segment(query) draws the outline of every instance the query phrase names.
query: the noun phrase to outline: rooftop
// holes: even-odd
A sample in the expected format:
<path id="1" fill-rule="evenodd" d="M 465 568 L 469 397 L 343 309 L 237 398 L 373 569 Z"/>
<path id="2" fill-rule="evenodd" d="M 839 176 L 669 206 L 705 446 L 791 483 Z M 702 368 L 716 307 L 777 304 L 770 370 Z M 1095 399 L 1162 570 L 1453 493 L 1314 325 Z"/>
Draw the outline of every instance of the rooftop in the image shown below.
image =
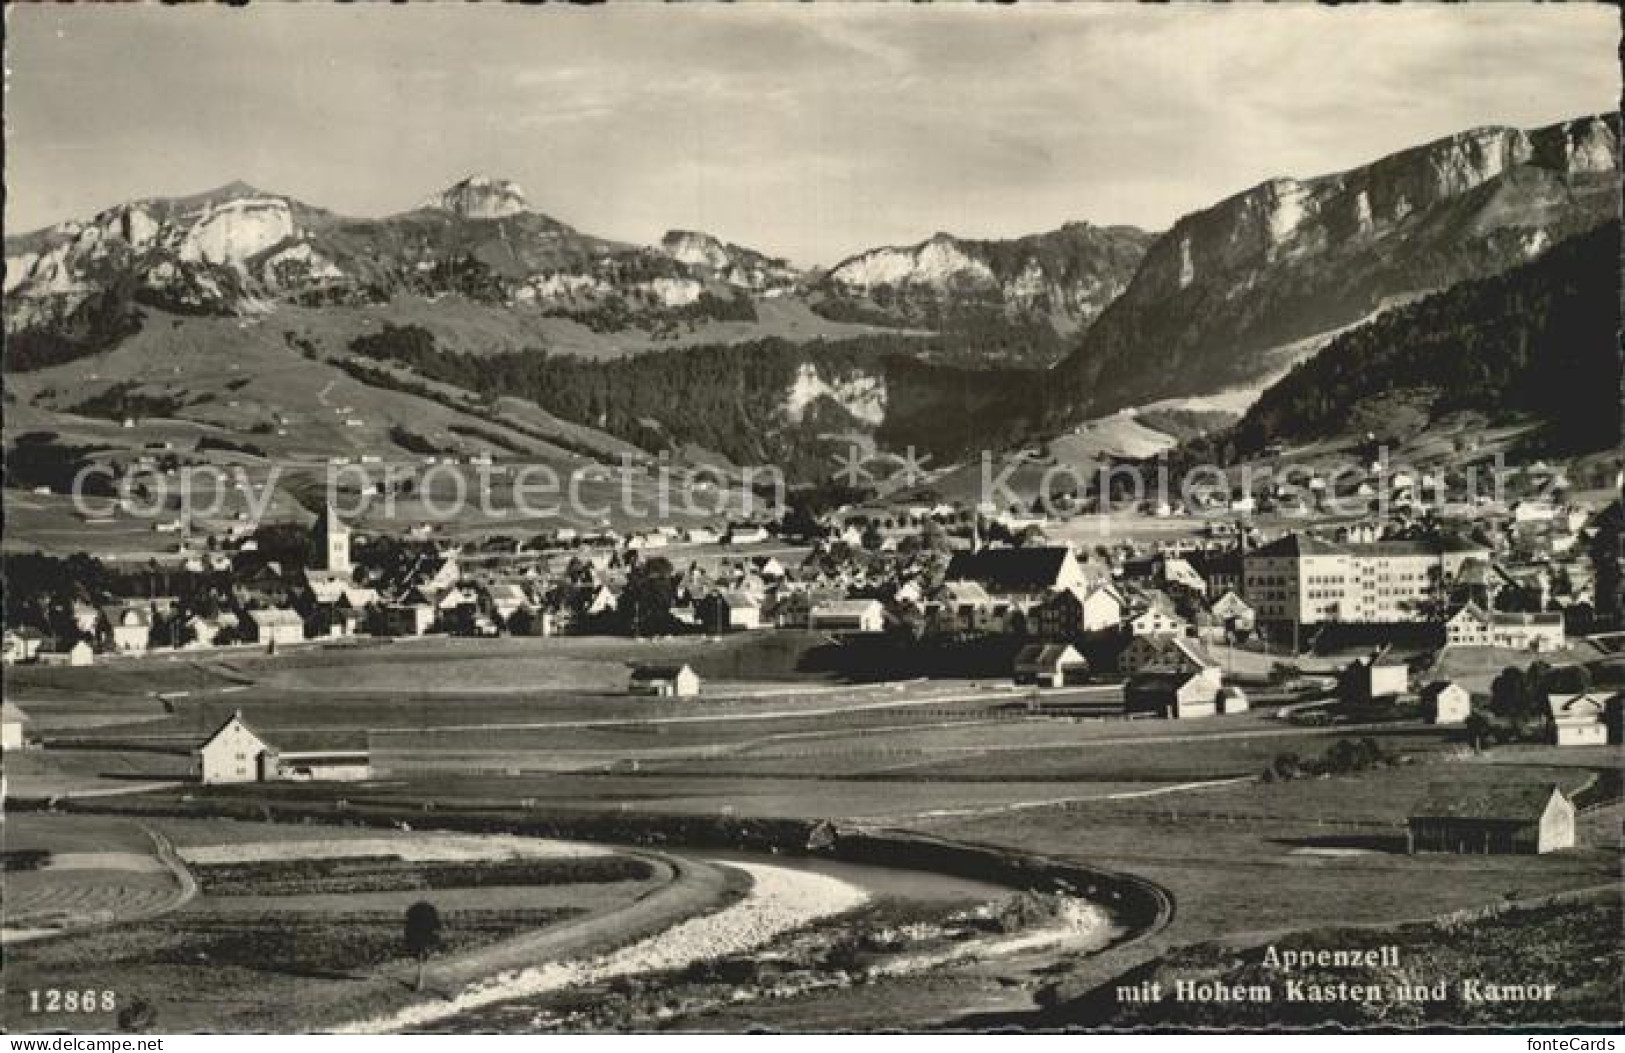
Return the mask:
<path id="1" fill-rule="evenodd" d="M 1411 817 L 1446 818 L 1472 818 L 1499 821 L 1532 822 L 1538 820 L 1553 795 L 1562 792 L 1554 783 L 1511 785 L 1489 784 L 1476 785 L 1452 782 L 1430 785 L 1426 794 L 1411 810 Z"/>

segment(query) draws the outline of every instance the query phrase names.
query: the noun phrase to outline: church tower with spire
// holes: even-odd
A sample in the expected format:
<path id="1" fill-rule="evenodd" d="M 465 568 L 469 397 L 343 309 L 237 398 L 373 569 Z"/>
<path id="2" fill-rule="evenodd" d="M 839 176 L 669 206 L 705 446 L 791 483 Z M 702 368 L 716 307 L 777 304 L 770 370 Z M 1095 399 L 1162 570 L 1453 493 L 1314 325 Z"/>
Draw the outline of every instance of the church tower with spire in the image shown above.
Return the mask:
<path id="1" fill-rule="evenodd" d="M 338 517 L 332 506 L 329 502 L 313 527 L 313 552 L 316 559 L 320 561 L 318 569 L 331 573 L 348 575 L 351 571 L 350 552 L 351 531 Z"/>

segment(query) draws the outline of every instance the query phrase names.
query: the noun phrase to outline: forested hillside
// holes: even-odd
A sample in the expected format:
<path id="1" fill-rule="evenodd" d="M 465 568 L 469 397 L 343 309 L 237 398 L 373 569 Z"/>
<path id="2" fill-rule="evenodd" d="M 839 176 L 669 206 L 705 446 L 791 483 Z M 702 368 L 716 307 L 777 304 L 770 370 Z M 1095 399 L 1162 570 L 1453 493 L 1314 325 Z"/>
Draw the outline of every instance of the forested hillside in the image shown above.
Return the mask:
<path id="1" fill-rule="evenodd" d="M 1546 422 L 1546 439 L 1557 451 L 1578 452 L 1607 449 L 1620 441 L 1619 283 L 1620 225 L 1615 220 L 1555 246 L 1536 260 L 1493 277 L 1459 284 L 1342 335 L 1266 391 L 1229 435 L 1213 437 L 1215 442 L 1232 441 L 1238 454 L 1252 453 L 1277 440 L 1294 441 L 1336 434 L 1371 400 L 1404 392 L 1435 416 L 1458 410 L 1477 410 L 1498 418 L 1524 414 Z"/>
<path id="2" fill-rule="evenodd" d="M 740 464 L 779 464 L 795 479 L 825 478 L 834 467 L 830 457 L 854 437 L 872 438 L 893 450 L 912 445 L 942 457 L 966 453 L 991 437 L 1012 441 L 1029 422 L 1015 412 L 1034 375 L 1027 371 L 971 371 L 923 362 L 901 350 L 902 340 L 882 336 L 835 343 L 797 344 L 778 339 L 691 349 L 681 354 L 645 353 L 606 362 L 534 350 L 494 355 L 459 352 L 440 347 L 427 331 L 415 326 L 390 327 L 352 342 L 351 350 L 365 358 L 406 367 L 417 375 L 494 399 L 511 395 L 532 400 L 553 414 L 609 433 L 652 451 L 692 444 L 711 449 Z M 367 383 L 388 383 L 388 376 L 368 371 Z"/>

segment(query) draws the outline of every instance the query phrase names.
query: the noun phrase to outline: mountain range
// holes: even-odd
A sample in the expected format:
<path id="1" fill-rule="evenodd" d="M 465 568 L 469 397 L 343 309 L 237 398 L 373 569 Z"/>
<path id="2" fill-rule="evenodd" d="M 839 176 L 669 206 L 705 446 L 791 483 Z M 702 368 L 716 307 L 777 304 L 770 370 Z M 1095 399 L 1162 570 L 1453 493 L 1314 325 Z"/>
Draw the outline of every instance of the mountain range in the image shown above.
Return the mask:
<path id="1" fill-rule="evenodd" d="M 1616 117 L 1589 117 L 1529 131 L 1493 126 L 1462 132 L 1341 173 L 1303 180 L 1274 179 L 1181 219 L 1151 246 L 1129 286 L 1085 333 L 1049 380 L 1051 419 L 1102 414 L 1154 399 L 1196 395 L 1265 379 L 1290 364 L 1293 345 L 1368 317 L 1386 306 L 1524 262 L 1562 240 L 1619 214 L 1619 143 Z"/>
<path id="2" fill-rule="evenodd" d="M 171 345 L 193 348 L 224 370 L 267 368 L 273 354 L 301 354 L 371 386 L 387 382 L 378 361 L 417 375 L 387 379 L 396 397 L 429 379 L 488 402 L 519 397 L 546 420 L 548 440 L 591 451 L 701 444 L 738 461 L 793 453 L 810 471 L 833 441 L 917 444 L 945 458 L 990 445 L 1088 435 L 1091 454 L 1138 453 L 1226 423 L 1295 364 L 1398 307 L 1460 284 L 1509 271 L 1619 215 L 1618 117 L 1605 114 L 1529 130 L 1494 127 L 1467 130 L 1330 176 L 1273 179 L 1183 217 L 1162 233 L 1079 222 L 1011 240 L 973 240 L 940 233 L 911 246 L 871 248 L 823 269 L 806 269 L 701 231 L 673 230 L 651 246 L 592 236 L 535 209 L 516 183 L 474 175 L 391 217 L 353 218 L 237 182 L 191 197 L 146 199 L 6 240 L 5 321 L 10 398 L 47 419 L 74 409 L 64 392 L 122 384 L 120 405 L 168 406 L 174 414 L 231 430 L 235 414 L 194 408 L 243 402 L 206 390 L 210 370 L 165 373 L 153 359 Z M 383 325 L 405 326 L 412 354 L 402 357 L 386 339 L 355 350 Z M 683 361 L 727 393 L 723 399 L 682 381 Z M 617 386 L 661 384 L 661 398 L 620 397 Z M 264 430 L 286 411 L 265 405 L 263 418 L 239 426 Z M 1132 448 L 1115 448 L 1110 436 L 1133 433 Z"/>
<path id="3" fill-rule="evenodd" d="M 1133 228 L 1098 229 L 1082 223 L 1014 241 L 965 241 L 942 234 L 912 249 L 880 249 L 855 256 L 827 272 L 799 270 L 782 259 L 696 231 L 672 230 L 653 246 L 638 246 L 589 235 L 531 208 L 521 187 L 509 181 L 474 175 L 424 199 L 416 209 L 378 219 L 349 218 L 238 182 L 199 195 L 123 203 L 91 217 L 8 239 L 5 324 L 8 335 L 125 330 L 108 319 L 131 319 L 139 306 L 207 316 L 265 315 L 280 305 L 323 306 L 381 304 L 400 296 L 429 298 L 452 295 L 489 308 L 571 320 L 599 334 L 668 333 L 675 326 L 725 321 L 744 324 L 730 339 L 776 335 L 761 300 L 788 299 L 813 323 L 805 336 L 826 338 L 874 328 L 968 333 L 976 327 L 1031 331 L 1044 365 L 1060 355 L 1060 340 L 1091 320 L 1129 280 L 1149 238 Z M 91 354 L 109 342 L 86 339 L 81 349 Z M 1010 356 L 1022 365 L 1031 357 L 1020 348 Z"/>

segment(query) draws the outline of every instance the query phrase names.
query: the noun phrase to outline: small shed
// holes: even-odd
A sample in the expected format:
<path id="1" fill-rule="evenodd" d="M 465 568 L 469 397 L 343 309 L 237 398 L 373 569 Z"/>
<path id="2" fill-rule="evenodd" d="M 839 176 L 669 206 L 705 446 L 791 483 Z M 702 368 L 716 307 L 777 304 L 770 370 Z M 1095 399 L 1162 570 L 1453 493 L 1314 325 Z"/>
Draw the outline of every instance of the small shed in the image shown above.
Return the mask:
<path id="1" fill-rule="evenodd" d="M 1245 692 L 1239 687 L 1232 685 L 1226 685 L 1220 689 L 1218 700 L 1219 712 L 1223 715 L 1233 715 L 1248 712 L 1250 708 L 1250 702 Z"/>
<path id="2" fill-rule="evenodd" d="M 1368 656 L 1356 659 L 1344 668 L 1339 678 L 1339 697 L 1346 703 L 1358 705 L 1383 700 L 1393 700 L 1406 693 L 1409 685 L 1408 667 L 1404 661 L 1391 655 L 1386 647 Z"/>
<path id="3" fill-rule="evenodd" d="M 1014 663 L 1014 679 L 1016 683 L 1056 688 L 1081 683 L 1086 679 L 1089 671 L 1088 661 L 1072 646 L 1065 644 L 1029 644 L 1019 652 Z"/>
<path id="4" fill-rule="evenodd" d="M 1495 785 L 1474 786 L 1451 783 L 1431 785 L 1425 797 L 1413 808 L 1406 822 L 1409 852 L 1444 852 L 1460 854 L 1542 854 L 1575 846 L 1575 807 L 1555 784 Z"/>
<path id="5" fill-rule="evenodd" d="M 1127 682 L 1124 691 L 1126 708 L 1130 712 L 1154 713 L 1168 719 L 1198 719 L 1218 715 L 1223 675 L 1215 668 L 1196 672 L 1153 670 L 1138 673 Z"/>
<path id="6" fill-rule="evenodd" d="M 95 651 L 86 640 L 78 640 L 65 650 L 46 649 L 39 651 L 36 657 L 40 664 L 56 666 L 72 666 L 76 667 L 93 665 L 95 658 Z"/>
<path id="7" fill-rule="evenodd" d="M 629 694 L 659 697 L 695 697 L 701 693 L 701 680 L 688 664 L 648 664 L 636 666 L 632 671 L 628 690 Z"/>
<path id="8" fill-rule="evenodd" d="M 27 714 L 19 707 L 10 702 L 2 702 L 0 706 L 0 749 L 11 750 L 23 748 L 27 744 L 29 721 Z"/>
<path id="9" fill-rule="evenodd" d="M 1449 680 L 1436 680 L 1425 686 L 1421 694 L 1421 698 L 1424 714 L 1428 722 L 1437 725 L 1453 725 L 1465 723 L 1471 712 L 1471 697 L 1465 688 Z"/>

